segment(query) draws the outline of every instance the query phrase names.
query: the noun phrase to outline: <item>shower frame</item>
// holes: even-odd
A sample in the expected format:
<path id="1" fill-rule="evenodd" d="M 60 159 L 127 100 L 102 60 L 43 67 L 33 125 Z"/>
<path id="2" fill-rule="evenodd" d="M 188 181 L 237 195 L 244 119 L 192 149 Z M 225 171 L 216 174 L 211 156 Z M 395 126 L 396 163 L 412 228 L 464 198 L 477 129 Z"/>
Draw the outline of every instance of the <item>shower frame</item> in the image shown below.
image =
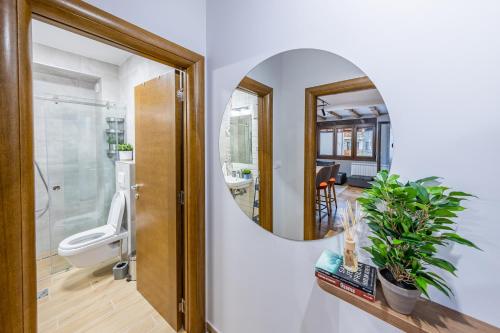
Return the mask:
<path id="1" fill-rule="evenodd" d="M 0 45 L 0 108 L 3 112 L 0 120 L 0 230 L 0 281 L 3 291 L 0 301 L 0 323 L 3 332 L 37 332 L 34 195 L 32 81 L 31 58 L 31 18 L 36 19 L 185 71 L 187 75 L 185 98 L 186 102 L 186 112 L 184 125 L 184 174 L 183 185 L 185 193 L 184 214 L 184 297 L 185 301 L 184 326 L 187 333 L 200 333 L 205 331 L 205 183 L 199 180 L 205 178 L 204 107 L 204 57 L 84 2 L 76 0 L 8 0 L 0 2 L 0 30 L 2 41 Z"/>

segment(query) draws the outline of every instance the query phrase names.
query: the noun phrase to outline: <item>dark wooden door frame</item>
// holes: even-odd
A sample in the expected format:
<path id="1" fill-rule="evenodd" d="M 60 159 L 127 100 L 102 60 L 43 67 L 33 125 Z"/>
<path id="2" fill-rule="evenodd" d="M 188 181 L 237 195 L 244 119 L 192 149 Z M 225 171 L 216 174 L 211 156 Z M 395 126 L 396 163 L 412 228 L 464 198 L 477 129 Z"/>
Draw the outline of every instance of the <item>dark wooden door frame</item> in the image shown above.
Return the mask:
<path id="1" fill-rule="evenodd" d="M 2 41 L 0 45 L 0 263 L 0 283 L 3 291 L 0 300 L 0 330 L 5 333 L 36 332 L 37 320 L 35 250 L 33 146 L 31 59 L 31 19 L 35 18 L 136 54 L 186 71 L 187 77 L 185 97 L 186 107 L 184 126 L 184 178 L 183 185 L 185 193 L 184 220 L 184 266 L 185 328 L 188 333 L 205 333 L 205 221 L 204 110 L 204 57 L 125 21 L 82 1 L 73 0 L 4 0 L 0 2 L 0 30 Z"/>
<path id="2" fill-rule="evenodd" d="M 241 80 L 237 88 L 258 95 L 258 164 L 260 185 L 259 200 L 259 222 L 261 227 L 271 232 L 273 231 L 273 136 L 273 89 L 247 76 Z"/>
<path id="3" fill-rule="evenodd" d="M 304 240 L 315 240 L 315 229 L 316 225 L 315 208 L 315 180 L 316 174 L 317 136 L 317 97 L 328 95 L 372 89 L 376 88 L 369 78 L 365 76 L 353 79 L 342 81 L 311 87 L 305 89 L 305 117 L 304 160 Z"/>

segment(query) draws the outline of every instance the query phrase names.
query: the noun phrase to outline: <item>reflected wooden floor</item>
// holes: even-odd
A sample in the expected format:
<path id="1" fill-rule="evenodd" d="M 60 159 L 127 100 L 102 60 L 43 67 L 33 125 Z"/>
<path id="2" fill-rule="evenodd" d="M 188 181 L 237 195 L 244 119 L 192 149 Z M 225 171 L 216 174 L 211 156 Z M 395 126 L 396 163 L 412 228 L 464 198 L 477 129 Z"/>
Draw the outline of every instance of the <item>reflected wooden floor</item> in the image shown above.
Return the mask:
<path id="1" fill-rule="evenodd" d="M 348 200 L 354 208 L 357 198 L 361 195 L 364 189 L 350 186 L 346 185 L 342 191 L 338 191 L 337 197 L 338 209 L 335 209 L 335 205 L 333 203 L 332 210 L 332 215 L 328 216 L 324 210 L 321 221 L 321 223 L 317 214 L 316 215 L 316 222 L 317 223 L 315 240 L 316 239 L 324 238 L 328 233 L 328 237 L 336 235 L 343 231 L 339 209 L 346 207 Z M 336 189 L 341 189 L 341 186 L 336 186 Z"/>
<path id="2" fill-rule="evenodd" d="M 38 332 L 43 333 L 79 333 L 83 332 L 108 333 L 118 332 L 125 333 L 171 333 L 175 332 L 136 289 L 136 283 L 123 280 L 114 280 L 112 274 L 112 264 L 107 263 L 96 267 L 81 269 L 73 268 L 68 271 L 56 274 L 38 281 L 38 290 L 49 288 L 49 295 L 38 301 Z"/>

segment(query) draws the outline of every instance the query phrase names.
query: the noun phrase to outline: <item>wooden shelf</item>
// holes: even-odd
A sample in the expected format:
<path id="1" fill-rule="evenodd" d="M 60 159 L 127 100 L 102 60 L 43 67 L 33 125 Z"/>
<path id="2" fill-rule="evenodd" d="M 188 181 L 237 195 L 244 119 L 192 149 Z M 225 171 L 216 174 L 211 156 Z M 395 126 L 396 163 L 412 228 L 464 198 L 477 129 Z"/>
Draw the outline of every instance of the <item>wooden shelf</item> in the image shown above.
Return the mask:
<path id="1" fill-rule="evenodd" d="M 485 333 L 500 333 L 500 328 L 498 328 L 436 303 L 425 299 L 420 299 L 411 315 L 403 315 L 391 309 L 388 305 L 383 295 L 381 285 L 377 286 L 376 302 L 370 302 L 341 289 L 333 286 L 317 278 L 318 285 L 325 291 L 347 302 L 396 327 L 406 332 L 426 332 L 433 333 L 437 332 L 464 333 L 478 332 Z"/>

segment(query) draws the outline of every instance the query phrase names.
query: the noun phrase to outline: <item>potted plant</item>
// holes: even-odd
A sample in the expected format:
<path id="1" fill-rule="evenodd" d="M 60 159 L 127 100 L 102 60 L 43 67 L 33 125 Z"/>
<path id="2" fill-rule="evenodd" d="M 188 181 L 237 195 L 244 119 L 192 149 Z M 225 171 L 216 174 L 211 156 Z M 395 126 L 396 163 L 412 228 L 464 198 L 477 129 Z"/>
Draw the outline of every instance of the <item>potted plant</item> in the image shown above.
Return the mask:
<path id="1" fill-rule="evenodd" d="M 132 160 L 133 158 L 133 149 L 132 145 L 128 144 L 119 144 L 118 147 L 119 156 L 119 160 L 123 161 Z"/>
<path id="2" fill-rule="evenodd" d="M 249 169 L 242 169 L 242 175 L 244 179 L 251 179 L 251 170 Z"/>
<path id="3" fill-rule="evenodd" d="M 456 269 L 452 263 L 437 256 L 438 247 L 445 246 L 455 243 L 477 248 L 473 243 L 458 235 L 455 231 L 457 212 L 465 210 L 461 204 L 470 194 L 451 190 L 436 183 L 437 177 L 431 177 L 403 184 L 397 175 L 391 175 L 386 171 L 381 171 L 375 178 L 370 188 L 358 200 L 363 209 L 367 223 L 372 232 L 371 238 L 372 246 L 363 248 L 371 254 L 373 262 L 379 268 L 378 273 L 384 295 L 391 308 L 403 314 L 411 313 L 421 293 L 428 297 L 428 287 L 433 286 L 449 297 L 452 292 L 443 277 L 432 270 L 435 268 L 442 269 L 455 275 Z"/>

